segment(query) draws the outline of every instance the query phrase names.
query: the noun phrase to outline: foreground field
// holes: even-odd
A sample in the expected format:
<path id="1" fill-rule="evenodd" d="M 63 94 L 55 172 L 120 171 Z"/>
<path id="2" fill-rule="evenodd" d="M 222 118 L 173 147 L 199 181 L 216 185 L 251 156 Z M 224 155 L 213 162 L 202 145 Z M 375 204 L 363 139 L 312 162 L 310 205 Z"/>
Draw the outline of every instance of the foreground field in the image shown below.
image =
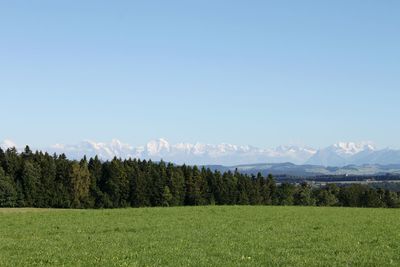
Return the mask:
<path id="1" fill-rule="evenodd" d="M 28 266 L 43 265 L 92 266 L 96 265 L 117 266 L 181 266 L 185 265 L 206 266 L 264 266 L 268 265 L 291 266 L 346 266 L 400 266 L 400 210 L 373 209 L 283 207 L 267 207 L 228 206 L 224 207 L 190 207 L 101 210 L 51 210 L 29 209 L 0 209 L 0 266 Z"/>

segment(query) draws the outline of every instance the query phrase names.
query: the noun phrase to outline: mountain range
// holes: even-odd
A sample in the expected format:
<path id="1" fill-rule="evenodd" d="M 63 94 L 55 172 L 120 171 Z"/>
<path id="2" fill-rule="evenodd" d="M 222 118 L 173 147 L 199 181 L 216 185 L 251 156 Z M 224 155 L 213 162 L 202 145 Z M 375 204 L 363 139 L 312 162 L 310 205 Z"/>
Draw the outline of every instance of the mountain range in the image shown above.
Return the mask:
<path id="1" fill-rule="evenodd" d="M 98 155 L 101 159 L 106 160 L 112 159 L 113 157 L 151 159 L 154 161 L 162 160 L 173 162 L 177 164 L 217 165 L 234 166 L 234 165 L 264 163 L 282 163 L 289 162 L 298 165 L 329 166 L 341 167 L 349 165 L 365 165 L 378 164 L 383 165 L 400 164 L 400 150 L 388 148 L 382 149 L 378 149 L 370 142 L 362 142 L 358 143 L 350 142 L 340 142 L 322 149 L 300 146 L 281 146 L 274 148 L 261 148 L 245 145 L 236 145 L 223 143 L 218 145 L 197 143 L 193 144 L 189 143 L 183 143 L 171 144 L 166 140 L 161 138 L 149 142 L 145 145 L 136 147 L 115 139 L 108 143 L 91 141 L 84 141 L 74 145 L 56 144 L 46 148 L 32 148 L 54 153 L 64 153 L 71 158 L 80 158 L 84 156 L 92 157 Z M 15 147 L 20 151 L 24 146 L 19 146 L 9 140 L 5 140 L 0 145 L 3 148 Z"/>

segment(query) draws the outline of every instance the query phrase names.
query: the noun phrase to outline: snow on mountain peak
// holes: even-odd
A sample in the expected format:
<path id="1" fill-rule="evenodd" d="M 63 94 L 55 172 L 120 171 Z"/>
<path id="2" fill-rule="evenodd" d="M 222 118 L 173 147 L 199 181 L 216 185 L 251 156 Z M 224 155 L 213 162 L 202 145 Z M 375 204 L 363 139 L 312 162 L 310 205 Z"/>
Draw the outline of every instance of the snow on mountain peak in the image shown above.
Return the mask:
<path id="1" fill-rule="evenodd" d="M 150 155 L 157 155 L 157 154 L 170 151 L 170 145 L 168 141 L 162 138 L 157 139 L 159 140 L 153 140 L 147 143 L 146 148 L 149 156 Z"/>
<path id="2" fill-rule="evenodd" d="M 17 146 L 12 140 L 6 139 L 0 144 L 0 147 L 6 149 L 14 147 L 18 147 Z"/>
<path id="3" fill-rule="evenodd" d="M 332 147 L 335 151 L 337 153 L 340 155 L 347 156 L 351 156 L 366 150 L 375 150 L 375 148 L 372 142 L 362 142 L 358 143 L 350 142 L 339 142 L 339 143 L 332 145 Z"/>

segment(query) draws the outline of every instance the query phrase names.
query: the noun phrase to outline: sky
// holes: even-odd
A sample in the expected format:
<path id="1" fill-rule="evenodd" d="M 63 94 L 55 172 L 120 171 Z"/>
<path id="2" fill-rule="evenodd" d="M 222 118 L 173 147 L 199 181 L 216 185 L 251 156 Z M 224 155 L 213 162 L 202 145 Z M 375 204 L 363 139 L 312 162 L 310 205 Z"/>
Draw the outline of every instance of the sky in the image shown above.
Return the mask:
<path id="1" fill-rule="evenodd" d="M 107 141 L 116 138 L 133 145 L 141 145 L 151 139 L 163 137 L 172 142 L 190 142 L 247 144 L 262 147 L 271 147 L 284 144 L 294 144 L 321 147 L 340 141 L 372 141 L 381 146 L 400 147 L 400 102 L 400 2 L 392 0 L 380 1 L 358 0 L 316 1 L 235 1 L 231 0 L 157 1 L 21 1 L 0 1 L 0 140 L 10 139 L 19 144 L 29 144 L 36 147 L 60 143 L 72 144 L 85 140 Z"/>

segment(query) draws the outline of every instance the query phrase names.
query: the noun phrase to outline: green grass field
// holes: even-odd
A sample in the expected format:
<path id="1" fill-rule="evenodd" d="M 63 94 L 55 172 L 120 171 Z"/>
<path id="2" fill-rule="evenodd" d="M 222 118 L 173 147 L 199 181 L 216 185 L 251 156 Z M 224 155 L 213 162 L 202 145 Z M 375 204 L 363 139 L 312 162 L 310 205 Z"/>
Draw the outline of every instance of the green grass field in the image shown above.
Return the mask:
<path id="1" fill-rule="evenodd" d="M 0 266 L 33 266 L 38 265 L 99 266 L 253 266 L 400 266 L 400 210 L 374 209 L 286 207 L 211 206 L 205 207 L 154 208 L 105 210 L 52 210 L 30 209 L 0 209 Z"/>

